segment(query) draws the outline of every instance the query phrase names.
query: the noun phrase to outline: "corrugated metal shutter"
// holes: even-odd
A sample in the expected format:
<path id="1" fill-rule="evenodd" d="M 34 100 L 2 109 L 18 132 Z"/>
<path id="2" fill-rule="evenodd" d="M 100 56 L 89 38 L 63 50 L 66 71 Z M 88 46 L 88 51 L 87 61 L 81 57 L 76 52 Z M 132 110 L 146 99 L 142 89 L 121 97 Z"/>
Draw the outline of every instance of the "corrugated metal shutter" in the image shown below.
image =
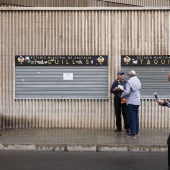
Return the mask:
<path id="1" fill-rule="evenodd" d="M 67 66 L 58 66 L 60 67 L 52 66 L 48 67 L 36 66 L 33 67 L 29 66 L 17 67 L 16 65 L 15 70 L 15 98 L 23 98 L 28 99 L 32 98 L 33 99 L 37 98 L 41 99 L 42 98 L 49 99 L 53 98 L 60 99 L 69 99 L 67 98 L 78 99 L 84 98 L 91 99 L 108 99 L 108 66 L 97 67 L 93 66 L 77 66 L 73 67 Z M 63 80 L 63 73 L 73 73 L 73 80 Z"/>
<path id="2" fill-rule="evenodd" d="M 170 67 L 166 66 L 133 66 L 135 67 L 129 66 L 122 66 L 122 70 L 126 72 L 127 73 L 132 69 L 136 71 L 137 75 L 137 76 L 140 80 L 142 85 L 141 97 L 144 98 L 153 98 L 153 93 L 156 92 L 157 92 L 159 97 L 166 98 L 170 98 L 170 84 L 167 79 L 167 75 L 170 70 Z M 127 78 L 127 74 L 125 77 Z"/>

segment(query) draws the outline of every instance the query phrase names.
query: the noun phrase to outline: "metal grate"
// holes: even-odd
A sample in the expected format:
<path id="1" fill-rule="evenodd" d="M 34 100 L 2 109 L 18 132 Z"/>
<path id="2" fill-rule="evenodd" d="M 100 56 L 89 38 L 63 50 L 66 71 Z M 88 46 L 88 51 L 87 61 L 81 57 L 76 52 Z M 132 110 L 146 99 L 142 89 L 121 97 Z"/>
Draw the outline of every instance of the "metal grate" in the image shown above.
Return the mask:
<path id="1" fill-rule="evenodd" d="M 141 97 L 144 98 L 153 98 L 153 93 L 156 92 L 157 92 L 160 97 L 165 98 L 170 98 L 170 85 L 167 79 L 167 75 L 170 70 L 169 66 L 136 66 L 132 67 L 128 66 L 124 66 L 123 68 L 122 66 L 122 70 L 126 72 L 127 73 L 132 69 L 136 71 L 137 75 L 137 76 L 140 80 L 142 85 Z"/>
<path id="2" fill-rule="evenodd" d="M 108 71 L 107 66 L 97 67 L 90 66 L 90 67 L 85 66 L 67 67 L 69 66 L 63 67 L 65 66 L 58 67 L 54 66 L 50 67 L 42 67 L 38 66 L 34 67 L 25 66 L 21 67 L 15 67 L 15 98 L 33 99 L 38 98 L 53 99 L 51 98 L 60 99 L 69 99 L 67 98 L 76 99 L 80 99 L 84 98 L 93 99 L 108 99 Z M 63 74 L 70 73 L 73 75 L 73 80 L 64 80 Z"/>

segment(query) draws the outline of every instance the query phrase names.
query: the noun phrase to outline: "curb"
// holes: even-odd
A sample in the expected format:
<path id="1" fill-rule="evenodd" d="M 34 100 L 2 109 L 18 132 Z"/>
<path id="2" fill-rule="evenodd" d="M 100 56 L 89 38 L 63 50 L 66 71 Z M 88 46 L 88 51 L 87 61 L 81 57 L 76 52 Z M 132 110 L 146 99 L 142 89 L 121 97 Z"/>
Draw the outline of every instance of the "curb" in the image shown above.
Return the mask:
<path id="1" fill-rule="evenodd" d="M 160 146 L 156 145 L 94 145 L 82 144 L 84 145 L 76 144 L 0 144 L 0 151 L 5 151 L 3 150 L 12 151 L 45 151 L 70 152 L 166 152 L 168 151 L 168 147 L 165 145 Z"/>

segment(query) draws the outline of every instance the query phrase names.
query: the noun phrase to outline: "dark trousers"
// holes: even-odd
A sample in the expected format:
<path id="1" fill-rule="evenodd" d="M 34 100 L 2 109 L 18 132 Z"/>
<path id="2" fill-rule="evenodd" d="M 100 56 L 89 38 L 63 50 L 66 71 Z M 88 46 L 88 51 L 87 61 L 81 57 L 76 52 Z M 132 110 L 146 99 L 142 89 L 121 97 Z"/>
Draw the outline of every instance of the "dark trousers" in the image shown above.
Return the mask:
<path id="1" fill-rule="evenodd" d="M 116 123 L 117 129 L 121 130 L 122 129 L 121 120 L 121 113 L 122 113 L 124 121 L 124 127 L 126 130 L 130 128 L 129 127 L 127 120 L 127 106 L 124 102 L 122 105 L 121 100 L 121 98 L 116 96 L 114 98 L 114 104 L 116 119 Z"/>
<path id="2" fill-rule="evenodd" d="M 170 169 L 170 134 L 167 141 L 168 149 L 168 165 Z"/>
<path id="3" fill-rule="evenodd" d="M 136 105 L 128 104 L 127 108 L 128 106 L 128 114 L 127 114 L 129 126 L 130 126 L 130 130 L 132 135 L 136 135 L 139 131 L 139 120 L 138 111 L 139 105 Z"/>

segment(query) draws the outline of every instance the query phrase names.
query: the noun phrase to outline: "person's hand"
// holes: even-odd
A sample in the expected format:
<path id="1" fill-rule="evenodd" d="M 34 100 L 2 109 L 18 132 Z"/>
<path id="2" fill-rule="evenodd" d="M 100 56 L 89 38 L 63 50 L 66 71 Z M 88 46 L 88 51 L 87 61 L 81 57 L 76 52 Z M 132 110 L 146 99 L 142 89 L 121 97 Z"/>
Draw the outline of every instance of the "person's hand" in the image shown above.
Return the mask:
<path id="1" fill-rule="evenodd" d="M 162 106 L 164 105 L 164 101 L 162 100 L 157 100 L 157 103 Z"/>
<path id="2" fill-rule="evenodd" d="M 124 92 L 124 89 L 120 88 L 121 91 Z"/>
<path id="3" fill-rule="evenodd" d="M 123 92 L 124 92 L 124 87 L 122 85 L 118 85 L 119 89 Z"/>
<path id="4" fill-rule="evenodd" d="M 116 87 L 115 86 L 114 91 L 117 91 L 118 89 L 118 87 Z"/>

